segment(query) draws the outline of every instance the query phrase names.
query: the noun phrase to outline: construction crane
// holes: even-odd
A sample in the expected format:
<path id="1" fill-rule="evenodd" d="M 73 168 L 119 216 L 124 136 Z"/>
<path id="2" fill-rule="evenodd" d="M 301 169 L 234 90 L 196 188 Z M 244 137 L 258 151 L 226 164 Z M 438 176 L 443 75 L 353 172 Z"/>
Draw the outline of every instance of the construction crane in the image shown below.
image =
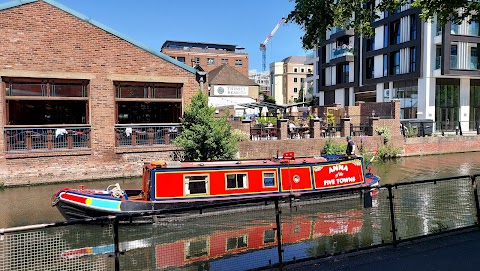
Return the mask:
<path id="1" fill-rule="evenodd" d="M 260 42 L 260 50 L 262 53 L 262 68 L 264 72 L 266 69 L 266 45 L 270 39 L 271 39 L 283 22 L 284 22 L 285 18 L 281 18 L 280 20 L 275 27 L 267 37 L 261 44 Z"/>

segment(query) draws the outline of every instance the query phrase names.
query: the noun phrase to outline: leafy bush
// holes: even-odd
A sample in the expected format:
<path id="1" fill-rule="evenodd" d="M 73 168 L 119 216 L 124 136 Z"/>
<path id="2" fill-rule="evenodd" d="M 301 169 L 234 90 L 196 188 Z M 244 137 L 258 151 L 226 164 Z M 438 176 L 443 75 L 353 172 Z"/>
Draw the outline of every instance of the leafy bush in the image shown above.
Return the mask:
<path id="1" fill-rule="evenodd" d="M 346 149 L 346 144 L 339 144 L 335 143 L 330 138 L 326 140 L 324 147 L 321 154 L 344 154 Z"/>
<path id="2" fill-rule="evenodd" d="M 387 127 L 383 126 L 382 127 L 378 127 L 374 130 L 378 133 L 376 134 L 383 136 L 384 140 L 384 144 L 387 144 L 391 138 L 391 129 Z"/>
<path id="3" fill-rule="evenodd" d="M 243 131 L 238 129 L 234 129 L 232 132 L 232 137 L 236 138 L 236 139 L 238 142 L 243 141 L 248 141 L 250 137 L 251 136 L 247 133 Z"/>
<path id="4" fill-rule="evenodd" d="M 174 144 L 183 148 L 184 160 L 191 161 L 224 160 L 232 159 L 238 150 L 237 140 L 232 134 L 231 125 L 228 124 L 226 116 L 219 118 L 215 118 L 215 108 L 208 106 L 207 96 L 200 91 L 192 97 L 191 102 L 187 107 L 181 119 L 182 123 L 182 131 L 180 135 L 174 139 Z"/>
<path id="5" fill-rule="evenodd" d="M 401 148 L 397 148 L 395 147 L 391 144 L 383 144 L 378 150 L 378 155 L 379 159 L 385 160 L 386 159 L 396 158 L 401 152 Z"/>
<path id="6" fill-rule="evenodd" d="M 418 128 L 416 127 L 411 127 L 413 126 L 409 123 L 407 127 L 407 130 L 406 137 L 410 138 L 413 137 L 417 137 L 418 135 Z"/>

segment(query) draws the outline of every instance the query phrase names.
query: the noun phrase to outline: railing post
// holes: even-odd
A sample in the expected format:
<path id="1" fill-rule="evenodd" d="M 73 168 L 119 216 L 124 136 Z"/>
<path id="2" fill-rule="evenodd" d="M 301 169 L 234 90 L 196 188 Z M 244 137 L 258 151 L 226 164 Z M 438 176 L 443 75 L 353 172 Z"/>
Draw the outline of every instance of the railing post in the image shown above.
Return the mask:
<path id="1" fill-rule="evenodd" d="M 132 140 L 131 144 L 132 146 L 136 146 L 136 132 L 137 134 L 136 130 L 133 130 L 132 133 Z"/>
<path id="2" fill-rule="evenodd" d="M 395 219 L 394 210 L 394 206 L 393 201 L 394 197 L 392 189 L 392 185 L 388 185 L 387 187 L 388 189 L 389 197 L 388 195 L 390 212 L 391 226 L 393 228 L 391 228 L 393 243 L 394 246 L 396 246 L 397 241 Z"/>
<path id="3" fill-rule="evenodd" d="M 474 189 L 474 197 L 476 210 L 477 222 L 477 226 L 480 227 L 480 207 L 478 195 L 478 190 L 476 180 L 476 178 L 473 174 L 471 177 L 473 189 Z"/>
<path id="4" fill-rule="evenodd" d="M 115 271 L 120 271 L 120 263 L 119 258 L 120 254 L 119 245 L 119 222 L 117 217 L 116 216 L 113 222 L 113 229 L 114 245 L 115 249 L 114 253 L 115 263 Z"/>
<path id="5" fill-rule="evenodd" d="M 68 134 L 67 132 L 67 141 L 68 149 L 72 149 L 73 147 L 73 132 L 75 132 L 71 130 L 67 130 Z"/>
<path id="6" fill-rule="evenodd" d="M 32 148 L 32 140 L 31 133 L 33 132 L 29 131 L 26 131 L 26 148 L 27 150 L 31 150 Z"/>
<path id="7" fill-rule="evenodd" d="M 9 131 L 5 131 L 5 139 L 6 145 L 5 147 L 6 151 L 12 150 L 11 149 L 11 134 L 13 134 Z"/>
<path id="8" fill-rule="evenodd" d="M 154 137 L 154 135 L 153 128 L 149 128 L 147 129 L 148 141 L 150 146 L 153 145 Z"/>
<path id="9" fill-rule="evenodd" d="M 275 198 L 275 203 L 276 223 L 276 230 L 277 244 L 277 248 L 279 264 L 279 269 L 282 270 L 283 268 L 283 261 L 282 252 L 283 254 L 281 235 L 281 211 L 279 208 L 279 202 L 278 198 Z"/>
<path id="10" fill-rule="evenodd" d="M 49 150 L 53 149 L 53 139 L 52 130 L 50 129 L 48 130 L 47 131 L 47 147 Z"/>

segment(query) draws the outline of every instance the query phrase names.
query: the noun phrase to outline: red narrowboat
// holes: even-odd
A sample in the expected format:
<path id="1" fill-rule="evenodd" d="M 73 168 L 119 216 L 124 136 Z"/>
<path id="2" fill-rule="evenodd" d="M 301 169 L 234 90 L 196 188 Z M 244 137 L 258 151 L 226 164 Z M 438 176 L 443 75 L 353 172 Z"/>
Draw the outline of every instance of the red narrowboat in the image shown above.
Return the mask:
<path id="1" fill-rule="evenodd" d="M 158 161 L 146 164 L 143 169 L 142 185 L 141 189 L 121 189 L 118 184 L 102 190 L 81 188 L 77 189 L 63 188 L 54 195 L 53 205 L 57 207 L 64 217 L 68 219 L 88 218 L 108 215 L 203 205 L 221 201 L 236 201 L 258 197 L 263 197 L 310 193 L 315 191 L 332 190 L 364 186 L 370 186 L 378 184 L 379 178 L 370 172 L 364 174 L 364 162 L 362 157 L 348 158 L 341 156 L 307 157 L 296 158 L 293 152 L 285 152 L 283 156 L 265 160 L 251 160 L 196 162 Z"/>

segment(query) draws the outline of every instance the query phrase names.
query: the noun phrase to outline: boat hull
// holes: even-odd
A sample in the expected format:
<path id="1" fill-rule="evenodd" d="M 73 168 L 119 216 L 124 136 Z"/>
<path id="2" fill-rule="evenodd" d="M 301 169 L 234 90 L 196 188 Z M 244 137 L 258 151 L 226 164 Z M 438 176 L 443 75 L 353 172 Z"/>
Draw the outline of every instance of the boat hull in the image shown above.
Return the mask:
<path id="1" fill-rule="evenodd" d="M 54 204 L 62 215 L 68 220 L 75 219 L 86 219 L 104 216 L 123 214 L 130 214 L 153 211 L 158 211 L 171 209 L 188 208 L 198 208 L 200 209 L 220 203 L 228 203 L 229 206 L 221 209 L 244 208 L 248 207 L 247 203 L 256 198 L 267 198 L 273 196 L 292 196 L 292 194 L 287 192 L 244 197 L 227 197 L 220 199 L 213 200 L 171 201 L 167 202 L 132 200 L 125 200 L 121 201 L 117 198 L 112 197 L 108 198 L 101 196 L 91 194 L 88 190 L 84 192 L 77 190 L 60 191 L 57 195 L 57 200 Z M 339 189 L 333 191 L 340 191 L 348 188 L 371 187 L 378 185 L 379 179 L 375 176 L 367 174 L 366 181 L 364 185 L 357 185 Z M 110 206 L 118 206 L 118 208 L 107 209 L 105 203 L 102 209 L 91 205 L 98 199 L 111 202 Z M 307 198 L 311 192 L 295 193 L 293 194 Z M 80 202 L 73 202 L 71 199 L 75 197 L 84 199 L 84 203 Z M 230 205 L 234 203 L 239 205 Z"/>

